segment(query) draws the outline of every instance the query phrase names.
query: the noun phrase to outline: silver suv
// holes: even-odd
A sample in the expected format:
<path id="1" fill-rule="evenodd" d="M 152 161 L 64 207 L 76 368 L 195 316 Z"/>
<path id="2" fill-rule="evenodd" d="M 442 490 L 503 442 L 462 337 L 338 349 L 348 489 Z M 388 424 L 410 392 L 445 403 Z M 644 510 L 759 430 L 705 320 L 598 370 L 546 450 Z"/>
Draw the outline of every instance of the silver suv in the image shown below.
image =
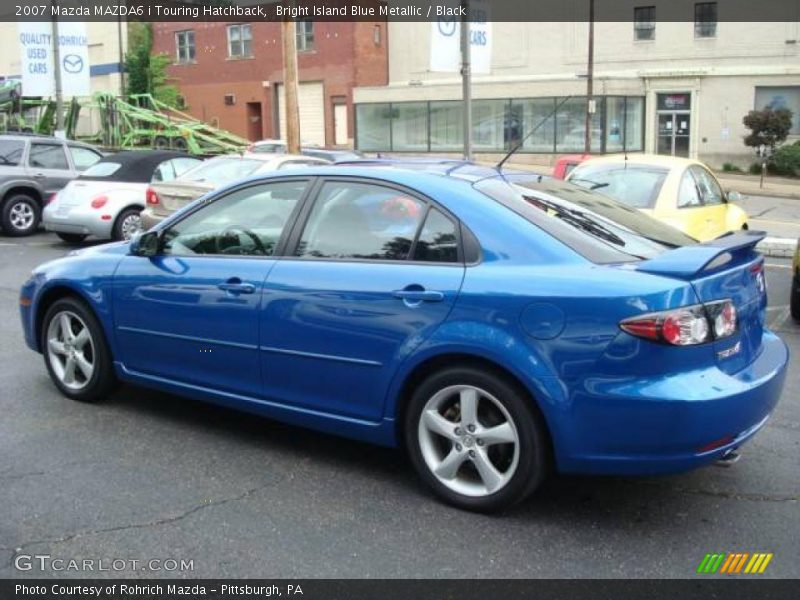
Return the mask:
<path id="1" fill-rule="evenodd" d="M 42 136 L 28 135 L 0 135 L 0 226 L 5 234 L 11 236 L 21 236 L 33 234 L 39 225 L 43 207 L 50 197 L 87 168 L 103 157 L 100 151 L 89 145 L 78 142 Z"/>

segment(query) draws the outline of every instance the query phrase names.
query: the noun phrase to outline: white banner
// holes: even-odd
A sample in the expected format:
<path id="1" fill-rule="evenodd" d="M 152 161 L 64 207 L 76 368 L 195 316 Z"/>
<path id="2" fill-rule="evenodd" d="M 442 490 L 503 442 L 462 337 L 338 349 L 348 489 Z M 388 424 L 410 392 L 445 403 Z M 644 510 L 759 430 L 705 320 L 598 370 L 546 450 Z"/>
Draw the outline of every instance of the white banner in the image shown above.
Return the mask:
<path id="1" fill-rule="evenodd" d="M 53 66 L 53 37 L 52 24 L 48 22 L 19 22 L 18 33 L 21 51 L 22 96 L 55 96 L 55 80 Z M 62 91 L 63 96 L 86 96 L 91 94 L 88 43 L 85 22 L 59 22 L 59 44 Z"/>
<path id="2" fill-rule="evenodd" d="M 446 0 L 436 7 L 438 17 L 431 24 L 430 70 L 436 72 L 459 72 L 461 63 L 460 41 L 461 21 L 461 2 L 457 0 Z M 478 20 L 469 23 L 471 72 L 479 74 L 489 74 L 491 70 L 491 25 L 488 0 L 470 0 L 470 14 Z"/>

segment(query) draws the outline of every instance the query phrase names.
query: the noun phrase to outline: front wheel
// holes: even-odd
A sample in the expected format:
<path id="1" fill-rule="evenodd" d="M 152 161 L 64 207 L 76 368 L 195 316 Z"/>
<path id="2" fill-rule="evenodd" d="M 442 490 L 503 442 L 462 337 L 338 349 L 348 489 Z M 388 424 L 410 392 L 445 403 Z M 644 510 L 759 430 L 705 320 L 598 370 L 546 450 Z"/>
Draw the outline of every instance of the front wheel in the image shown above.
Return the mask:
<path id="1" fill-rule="evenodd" d="M 110 352 L 101 326 L 92 312 L 83 302 L 73 298 L 64 298 L 55 302 L 46 312 L 43 324 L 41 345 L 46 366 L 52 380 L 64 395 L 75 400 L 90 402 L 96 402 L 104 399 L 113 388 L 115 379 Z"/>
<path id="2" fill-rule="evenodd" d="M 541 417 L 528 396 L 505 379 L 489 371 L 470 367 L 454 367 L 434 374 L 424 381 L 412 395 L 405 424 L 406 444 L 415 468 L 424 481 L 445 501 L 458 507 L 481 512 L 496 511 L 521 501 L 536 489 L 546 475 L 548 463 L 548 445 L 546 431 Z"/>

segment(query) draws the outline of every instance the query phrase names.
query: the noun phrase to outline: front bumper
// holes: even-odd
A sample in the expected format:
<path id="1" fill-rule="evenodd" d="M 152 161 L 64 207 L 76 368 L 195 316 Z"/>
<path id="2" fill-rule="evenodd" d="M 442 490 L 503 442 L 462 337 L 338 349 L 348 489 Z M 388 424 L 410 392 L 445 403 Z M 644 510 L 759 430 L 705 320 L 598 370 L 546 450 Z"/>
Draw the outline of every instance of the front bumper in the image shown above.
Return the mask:
<path id="1" fill-rule="evenodd" d="M 599 377 L 585 379 L 579 390 L 573 393 L 568 415 L 563 415 L 566 423 L 557 436 L 557 468 L 563 472 L 610 475 L 649 475 L 684 471 L 713 462 L 744 443 L 762 428 L 777 403 L 783 388 L 789 355 L 785 343 L 772 332 L 764 331 L 761 353 L 748 367 L 730 376 L 715 367 L 655 378 L 604 379 Z"/>
<path id="2" fill-rule="evenodd" d="M 76 234 L 93 235 L 102 238 L 110 238 L 116 215 L 109 215 L 112 218 L 102 219 L 104 215 L 109 214 L 105 211 L 77 206 L 68 209 L 48 206 L 43 212 L 42 221 L 44 226 L 47 231 Z"/>

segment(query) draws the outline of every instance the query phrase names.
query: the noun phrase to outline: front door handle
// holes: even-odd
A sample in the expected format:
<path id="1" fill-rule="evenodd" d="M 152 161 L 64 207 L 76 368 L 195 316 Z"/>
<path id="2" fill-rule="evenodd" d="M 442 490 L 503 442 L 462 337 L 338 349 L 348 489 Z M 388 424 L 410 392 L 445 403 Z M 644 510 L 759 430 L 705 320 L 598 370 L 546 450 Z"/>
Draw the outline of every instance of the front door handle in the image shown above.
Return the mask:
<path id="1" fill-rule="evenodd" d="M 437 291 L 431 291 L 423 289 L 404 289 L 402 290 L 396 290 L 392 292 L 393 298 L 401 299 L 409 303 L 432 302 L 440 302 L 444 300 L 444 293 Z"/>
<path id="2" fill-rule="evenodd" d="M 218 284 L 217 286 L 220 290 L 234 294 L 251 294 L 255 293 L 256 287 L 255 285 L 248 283 L 243 283 L 239 278 L 230 278 L 227 282 Z"/>

